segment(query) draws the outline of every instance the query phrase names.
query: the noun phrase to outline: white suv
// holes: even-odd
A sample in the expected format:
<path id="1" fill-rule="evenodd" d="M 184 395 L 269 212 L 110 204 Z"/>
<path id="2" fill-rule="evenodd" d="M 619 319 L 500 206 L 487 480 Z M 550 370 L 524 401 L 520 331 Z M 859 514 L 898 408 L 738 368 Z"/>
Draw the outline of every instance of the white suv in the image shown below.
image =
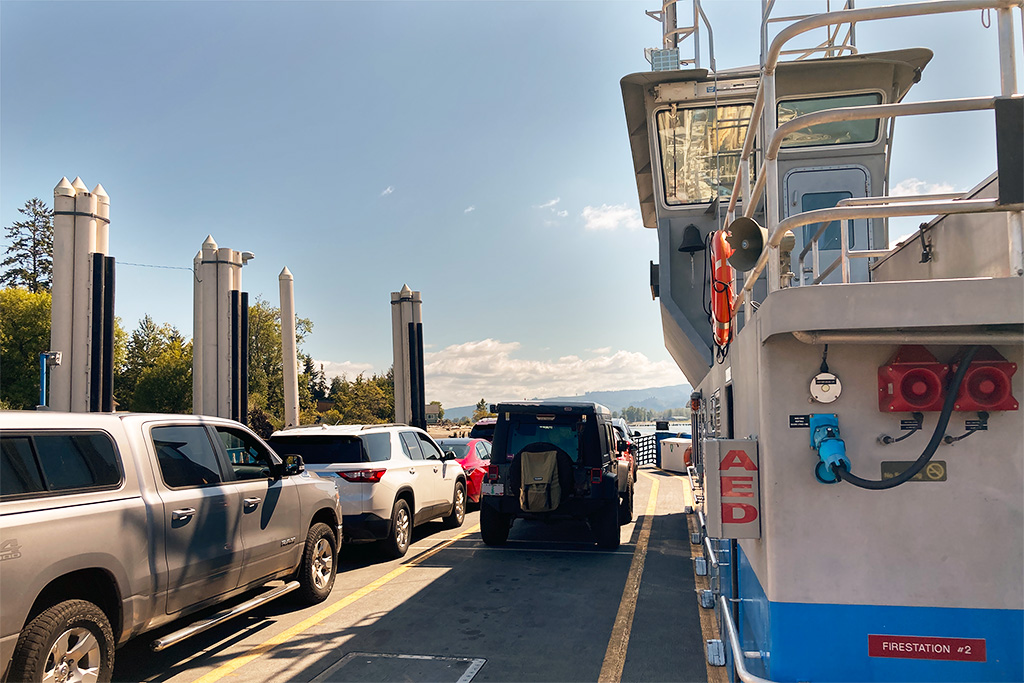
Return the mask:
<path id="1" fill-rule="evenodd" d="M 335 477 L 342 507 L 345 541 L 381 541 L 387 553 L 396 558 L 405 555 L 409 546 L 413 526 L 441 517 L 447 526 L 454 528 L 462 525 L 466 508 L 466 479 L 463 469 L 452 456 L 446 456 L 427 433 L 417 428 L 403 425 L 354 425 L 336 426 L 319 425 L 292 428 L 275 432 L 268 441 L 282 457 L 291 454 L 301 455 L 307 469 L 325 477 Z"/>

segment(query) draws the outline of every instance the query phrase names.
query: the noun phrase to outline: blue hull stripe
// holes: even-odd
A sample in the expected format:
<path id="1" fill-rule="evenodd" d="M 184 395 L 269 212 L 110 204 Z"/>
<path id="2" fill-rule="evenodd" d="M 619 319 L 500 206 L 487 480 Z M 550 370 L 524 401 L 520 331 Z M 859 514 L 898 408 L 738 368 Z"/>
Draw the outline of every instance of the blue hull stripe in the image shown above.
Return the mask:
<path id="1" fill-rule="evenodd" d="M 740 550 L 740 631 L 743 649 L 770 653 L 765 660 L 747 659 L 750 671 L 775 681 L 895 682 L 996 681 L 1024 681 L 1024 611 L 1018 610 L 769 602 L 744 553 Z M 868 637 L 872 634 L 908 636 L 985 639 L 986 662 L 869 657 Z"/>

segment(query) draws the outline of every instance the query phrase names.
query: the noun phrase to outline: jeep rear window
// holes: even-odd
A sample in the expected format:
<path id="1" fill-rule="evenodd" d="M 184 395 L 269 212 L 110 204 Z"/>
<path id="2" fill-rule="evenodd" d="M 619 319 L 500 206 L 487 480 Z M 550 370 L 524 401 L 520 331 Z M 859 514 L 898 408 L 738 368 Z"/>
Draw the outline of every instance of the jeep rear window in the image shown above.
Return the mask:
<path id="1" fill-rule="evenodd" d="M 357 435 L 317 435 L 311 436 L 283 435 L 270 437 L 269 443 L 280 456 L 295 454 L 300 455 L 305 463 L 320 465 L 386 461 L 390 459 L 390 433 L 384 433 Z"/>
<path id="2" fill-rule="evenodd" d="M 85 489 L 115 487 L 121 483 L 122 476 L 113 444 L 104 433 L 25 435 L 4 436 L 0 441 L 0 493 L 3 497 L 30 493 L 69 492 Z"/>
<path id="3" fill-rule="evenodd" d="M 506 452 L 508 461 L 527 445 L 540 442 L 550 443 L 567 452 L 574 463 L 580 463 L 581 444 L 585 440 L 587 423 L 580 421 L 580 416 L 513 414 L 509 417 L 507 428 Z"/>

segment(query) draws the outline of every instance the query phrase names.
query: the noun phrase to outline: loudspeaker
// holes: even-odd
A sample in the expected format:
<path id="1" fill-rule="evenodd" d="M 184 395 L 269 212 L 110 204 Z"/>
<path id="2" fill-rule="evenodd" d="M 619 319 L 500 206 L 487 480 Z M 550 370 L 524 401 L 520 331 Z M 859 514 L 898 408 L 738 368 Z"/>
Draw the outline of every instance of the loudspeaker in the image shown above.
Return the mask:
<path id="1" fill-rule="evenodd" d="M 745 217 L 739 217 L 732 222 L 728 230 L 727 240 L 734 251 L 728 260 L 731 265 L 738 270 L 745 271 L 752 269 L 756 264 L 767 242 L 767 230 L 759 225 L 752 219 Z"/>

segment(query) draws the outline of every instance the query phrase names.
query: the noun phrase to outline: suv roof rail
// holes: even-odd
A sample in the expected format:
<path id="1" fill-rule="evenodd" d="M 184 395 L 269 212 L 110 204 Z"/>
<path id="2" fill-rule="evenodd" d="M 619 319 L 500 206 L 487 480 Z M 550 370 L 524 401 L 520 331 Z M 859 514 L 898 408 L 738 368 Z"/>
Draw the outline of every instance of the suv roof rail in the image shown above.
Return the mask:
<path id="1" fill-rule="evenodd" d="M 364 425 L 360 428 L 363 430 L 375 428 L 392 427 L 408 427 L 409 425 L 405 423 L 384 423 L 380 424 L 374 424 Z"/>

